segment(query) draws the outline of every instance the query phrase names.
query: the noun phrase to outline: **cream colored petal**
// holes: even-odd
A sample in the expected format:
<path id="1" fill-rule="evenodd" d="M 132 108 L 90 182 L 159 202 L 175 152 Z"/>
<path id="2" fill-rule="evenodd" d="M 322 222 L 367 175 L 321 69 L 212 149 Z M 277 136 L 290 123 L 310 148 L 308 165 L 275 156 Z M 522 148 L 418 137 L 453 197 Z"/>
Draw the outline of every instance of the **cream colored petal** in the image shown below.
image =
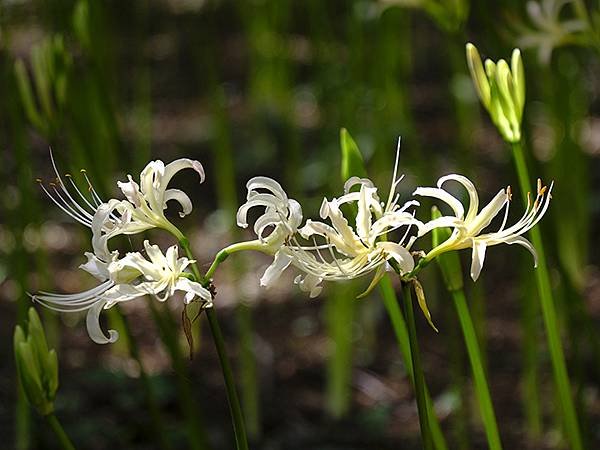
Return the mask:
<path id="1" fill-rule="evenodd" d="M 100 344 L 114 343 L 118 339 L 119 335 L 116 330 L 108 330 L 108 336 L 105 335 L 99 323 L 99 316 L 106 303 L 105 301 L 97 301 L 88 311 L 86 319 L 86 326 L 90 337 L 95 343 Z"/>
<path id="2" fill-rule="evenodd" d="M 103 261 L 98 258 L 94 253 L 89 252 L 85 252 L 84 255 L 87 259 L 86 263 L 80 265 L 79 267 L 92 275 L 96 278 L 101 281 L 105 281 L 109 279 L 110 275 L 108 270 L 108 266 L 110 262 L 115 261 L 118 257 L 118 253 L 119 252 L 115 251 L 110 255 L 110 259 L 107 261 Z"/>
<path id="3" fill-rule="evenodd" d="M 164 204 L 163 209 L 167 209 L 167 202 L 173 200 L 180 204 L 182 209 L 179 213 L 179 216 L 182 218 L 191 213 L 192 209 L 192 203 L 188 195 L 182 191 L 178 189 L 169 189 L 165 191 L 164 200 Z"/>
<path id="4" fill-rule="evenodd" d="M 377 244 L 377 247 L 383 249 L 386 255 L 386 259 L 393 259 L 397 262 L 402 274 L 406 274 L 411 272 L 414 268 L 414 261 L 413 257 L 407 249 L 399 244 L 392 242 L 389 241 L 385 242 L 381 242 Z"/>
<path id="5" fill-rule="evenodd" d="M 206 302 L 212 303 L 212 296 L 210 292 L 199 283 L 190 280 L 186 278 L 179 278 L 176 282 L 175 289 L 186 292 L 186 297 L 186 303 L 189 303 L 195 296 Z M 189 297 L 187 294 L 193 294 Z"/>
<path id="6" fill-rule="evenodd" d="M 266 270 L 260 280 L 260 285 L 268 288 L 272 286 L 274 282 L 278 279 L 286 268 L 291 264 L 292 260 L 291 256 L 279 250 L 275 255 L 274 259 L 272 263 Z"/>
<path id="7" fill-rule="evenodd" d="M 163 253 L 158 246 L 154 244 L 150 244 L 148 240 L 145 240 L 143 244 L 147 254 L 153 264 L 157 266 L 164 267 L 168 266 L 168 262 Z"/>
<path id="8" fill-rule="evenodd" d="M 315 298 L 321 293 L 322 289 L 321 283 L 323 279 L 321 277 L 311 274 L 307 274 L 305 275 L 299 275 L 294 279 L 294 283 L 298 285 L 301 290 L 309 293 L 309 298 Z"/>
<path id="9" fill-rule="evenodd" d="M 372 217 L 368 201 L 367 200 L 367 193 L 366 188 L 362 184 L 358 201 L 358 212 L 356 218 L 356 230 L 359 237 L 365 242 L 367 241 L 370 232 L 372 220 Z"/>
<path id="10" fill-rule="evenodd" d="M 280 184 L 276 181 L 268 177 L 260 176 L 252 178 L 247 182 L 246 187 L 249 194 L 254 191 L 258 189 L 263 189 L 269 191 L 279 199 L 283 201 L 287 201 L 287 195 Z"/>
<path id="11" fill-rule="evenodd" d="M 140 186 L 142 193 L 150 208 L 156 214 L 162 214 L 163 204 L 162 199 L 166 186 L 161 186 L 161 181 L 163 177 L 165 168 L 164 163 L 159 160 L 149 162 L 140 174 Z"/>
<path id="12" fill-rule="evenodd" d="M 474 219 L 477 214 L 479 206 L 479 200 L 477 191 L 473 183 L 467 178 L 461 175 L 455 174 L 449 174 L 439 179 L 437 185 L 440 188 L 442 188 L 443 184 L 450 180 L 455 181 L 461 184 L 467 191 L 469 198 L 469 207 L 465 219 L 467 222 Z"/>
<path id="13" fill-rule="evenodd" d="M 375 187 L 373 183 L 370 179 L 366 178 L 361 178 L 356 176 L 352 176 L 345 182 L 344 187 L 344 193 L 346 194 L 350 193 L 351 189 L 355 186 L 358 185 L 362 187 L 363 186 L 370 188 L 374 188 Z"/>
<path id="14" fill-rule="evenodd" d="M 509 202 L 508 196 L 505 189 L 501 189 L 495 196 L 477 215 L 471 222 L 467 223 L 468 233 L 473 236 L 477 235 L 490 224 L 493 219 L 498 215 L 505 205 L 508 200 Z"/>
<path id="15" fill-rule="evenodd" d="M 426 187 L 418 187 L 413 193 L 413 195 L 436 198 L 448 204 L 453 211 L 456 217 L 460 219 L 464 219 L 464 208 L 461 202 L 456 198 L 443 189 Z"/>
<path id="16" fill-rule="evenodd" d="M 176 272 L 177 271 L 179 266 L 178 261 L 178 246 L 174 245 L 169 247 L 165 253 L 165 258 L 168 264 L 169 269 L 174 272 Z M 175 275 L 179 275 L 178 273 Z"/>
<path id="17" fill-rule="evenodd" d="M 138 208 L 144 200 L 138 184 L 132 179 L 131 175 L 128 175 L 128 182 L 122 182 L 118 181 L 117 184 L 129 202 L 133 204 Z"/>
<path id="18" fill-rule="evenodd" d="M 423 224 L 419 229 L 418 237 L 420 237 L 426 234 L 436 228 L 457 228 L 463 230 L 465 229 L 464 225 L 464 221 L 456 217 L 452 216 L 444 216 L 429 221 Z"/>
<path id="19" fill-rule="evenodd" d="M 484 263 L 486 250 L 487 246 L 485 242 L 478 240 L 472 239 L 472 262 L 470 272 L 473 281 L 477 280 L 481 272 Z"/>
<path id="20" fill-rule="evenodd" d="M 165 189 L 174 175 L 180 171 L 188 168 L 192 169 L 198 173 L 200 177 L 200 183 L 203 183 L 205 179 L 205 173 L 204 169 L 202 165 L 199 161 L 185 158 L 181 158 L 171 162 L 164 167 L 161 183 L 164 189 Z"/>
<path id="21" fill-rule="evenodd" d="M 348 248 L 352 248 L 359 249 L 361 246 L 360 240 L 349 225 L 348 222 L 339 208 L 339 206 L 335 200 L 335 199 L 330 202 L 324 202 L 321 209 L 322 213 L 321 218 L 328 218 L 335 229 Z M 322 216 L 324 212 L 325 216 Z"/>

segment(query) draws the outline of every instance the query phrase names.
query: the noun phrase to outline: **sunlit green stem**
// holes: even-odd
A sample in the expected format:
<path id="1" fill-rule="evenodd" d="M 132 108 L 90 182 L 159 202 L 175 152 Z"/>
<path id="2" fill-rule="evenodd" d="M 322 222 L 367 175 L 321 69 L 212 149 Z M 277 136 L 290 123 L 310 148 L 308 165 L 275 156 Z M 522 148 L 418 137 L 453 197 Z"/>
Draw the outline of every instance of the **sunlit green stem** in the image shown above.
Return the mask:
<path id="1" fill-rule="evenodd" d="M 521 306 L 521 318 L 523 334 L 523 402 L 527 431 L 532 438 L 540 439 L 542 431 L 542 414 L 539 395 L 539 324 L 536 319 L 539 314 L 539 307 L 537 301 L 537 290 L 534 281 L 531 277 L 529 271 L 523 271 L 520 285 L 522 299 Z M 530 267 L 531 263 L 529 255 L 524 255 L 526 264 Z"/>
<path id="2" fill-rule="evenodd" d="M 412 365 L 414 373 L 414 383 L 416 394 L 422 442 L 424 450 L 433 450 L 433 442 L 429 423 L 426 390 L 424 376 L 420 360 L 420 355 L 416 330 L 416 325 L 412 301 L 411 287 L 410 283 L 402 282 L 402 289 L 404 306 L 408 328 L 408 336 L 410 345 Z"/>
<path id="3" fill-rule="evenodd" d="M 550 278 L 545 256 L 541 234 L 538 227 L 534 227 L 530 232 L 532 243 L 538 254 L 538 267 L 535 271 L 535 276 L 538 289 L 553 369 L 554 376 L 564 420 L 564 428 L 572 450 L 582 450 L 583 446 L 573 401 L 565 359 L 560 339 L 560 334 L 555 305 L 553 299 Z M 525 202 L 527 193 L 531 191 L 530 179 L 523 151 L 522 143 L 512 143 L 512 151 L 518 175 L 520 187 Z"/>
<path id="4" fill-rule="evenodd" d="M 325 306 L 325 318 L 328 335 L 332 340 L 333 349 L 327 364 L 327 374 L 326 407 L 330 415 L 335 419 L 339 419 L 346 415 L 350 407 L 351 374 L 353 350 L 352 339 L 353 326 L 349 326 L 354 320 L 356 306 L 351 283 L 336 285 Z"/>
<path id="5" fill-rule="evenodd" d="M 233 374 L 227 354 L 223 337 L 214 308 L 206 308 L 206 314 L 211 332 L 220 362 L 225 383 L 236 443 L 237 450 L 248 450 L 248 445 L 244 420 L 237 393 Z M 229 253 L 225 249 L 220 251 L 206 274 L 202 276 L 199 270 L 197 263 L 192 264 L 192 270 L 197 280 L 203 282 L 204 285 L 208 285 L 213 274 L 220 262 L 226 259 Z M 188 240 L 185 237 L 179 240 L 182 247 L 190 259 L 194 259 Z"/>
<path id="6" fill-rule="evenodd" d="M 54 433 L 60 443 L 60 447 L 64 450 L 75 450 L 74 446 L 64 430 L 62 426 L 54 414 L 50 414 L 44 417 L 48 424 Z"/>
<path id="7" fill-rule="evenodd" d="M 483 364 L 475 330 L 464 294 L 464 290 L 460 289 L 451 291 L 464 337 L 473 374 L 476 392 L 482 416 L 489 447 L 490 450 L 501 450 L 502 448 L 498 428 Z"/>
<path id="8" fill-rule="evenodd" d="M 384 304 L 393 327 L 397 343 L 400 349 L 404 364 L 411 381 L 414 387 L 414 375 L 408 330 L 394 290 L 391 281 L 388 277 L 384 277 L 380 282 L 380 287 Z M 448 448 L 438 420 L 434 410 L 433 404 L 428 390 L 426 386 L 427 414 L 432 435 L 435 450 L 447 450 Z"/>

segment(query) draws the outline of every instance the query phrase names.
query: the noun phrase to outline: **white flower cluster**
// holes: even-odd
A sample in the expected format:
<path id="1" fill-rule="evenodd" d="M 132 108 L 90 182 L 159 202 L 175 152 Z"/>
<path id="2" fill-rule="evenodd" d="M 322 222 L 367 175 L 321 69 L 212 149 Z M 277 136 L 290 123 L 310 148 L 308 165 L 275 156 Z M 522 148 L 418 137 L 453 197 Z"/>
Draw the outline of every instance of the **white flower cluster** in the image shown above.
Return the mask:
<path id="1" fill-rule="evenodd" d="M 535 249 L 523 235 L 538 223 L 548 208 L 552 186 L 544 188 L 539 180 L 536 199 L 528 204 L 523 217 L 512 226 L 506 227 L 511 197 L 510 187 L 503 189 L 483 208 L 479 211 L 479 196 L 472 182 L 463 176 L 452 174 L 440 178 L 436 187 L 418 187 L 413 194 L 422 197 L 433 197 L 447 204 L 454 214 L 425 222 L 418 220 L 410 210 L 420 206 L 418 201 L 410 200 L 400 206 L 396 190 L 402 178 L 397 177 L 398 156 L 396 160 L 393 178 L 387 201 L 382 203 L 372 180 L 352 177 L 345 183 L 344 194 L 337 198 L 323 200 L 320 210 L 320 220 L 307 219 L 301 228 L 302 211 L 297 201 L 290 199 L 277 181 L 265 177 L 253 178 L 248 184 L 248 201 L 238 210 L 238 225 L 244 228 L 248 226 L 247 215 L 249 208 L 264 207 L 264 213 L 256 220 L 254 228 L 261 244 L 256 249 L 274 255 L 274 259 L 260 280 L 261 286 L 270 287 L 289 266 L 295 267 L 300 273 L 295 279 L 301 290 L 308 292 L 311 298 L 320 295 L 322 281 L 349 280 L 374 272 L 374 278 L 364 295 L 370 291 L 387 271 L 394 270 L 401 276 L 410 279 L 416 266 L 415 257 L 421 255 L 421 266 L 447 251 L 472 248 L 471 278 L 476 281 L 482 269 L 486 247 L 502 243 L 523 245 L 536 257 Z M 449 239 L 429 251 L 413 250 L 414 242 L 437 227 L 448 227 L 453 230 Z M 468 192 L 469 203 L 466 215 L 463 203 L 444 188 L 448 181 L 459 182 Z M 500 213 L 503 217 L 499 230 L 493 232 L 483 232 Z M 390 232 L 400 231 L 400 239 L 388 240 Z M 342 210 L 343 206 L 345 211 L 353 211 L 349 219 Z M 273 231 L 266 235 L 269 226 Z"/>
<path id="2" fill-rule="evenodd" d="M 128 181 L 117 183 L 127 200 L 111 199 L 104 203 L 83 172 L 89 186 L 89 196 L 84 195 L 70 175 L 66 175 L 68 187 L 60 176 L 51 153 L 52 162 L 57 178 L 47 187 L 40 182 L 43 189 L 56 205 L 74 219 L 92 230 L 92 252 L 86 252 L 87 262 L 79 267 L 101 281 L 96 287 L 83 292 L 72 294 L 60 294 L 41 292 L 32 296 L 33 300 L 55 310 L 68 312 L 87 311 L 87 327 L 90 337 L 97 343 L 113 343 L 118 337 L 116 330 L 109 330 L 108 337 L 102 330 L 99 323 L 100 312 L 118 303 L 130 300 L 149 294 L 163 302 L 177 291 L 185 292 L 185 302 L 189 303 L 195 299 L 202 301 L 204 307 L 210 307 L 212 303 L 211 293 L 198 282 L 190 280 L 190 274 L 184 271 L 193 261 L 179 255 L 178 245 L 170 246 L 164 254 L 159 247 L 144 240 L 145 257 L 141 252 L 130 252 L 121 258 L 117 250 L 109 251 L 108 241 L 115 236 L 136 234 L 152 228 L 162 228 L 176 235 L 181 233 L 166 218 L 164 214 L 168 201 L 173 200 L 181 205 L 181 218 L 190 213 L 192 209 L 191 201 L 185 193 L 177 189 L 167 189 L 169 182 L 176 173 L 186 168 L 193 168 L 204 181 L 204 170 L 199 162 L 187 159 L 179 159 L 166 165 L 160 160 L 150 162 L 142 172 L 139 185 L 129 176 Z"/>
<path id="3" fill-rule="evenodd" d="M 412 280 L 423 266 L 444 252 L 472 247 L 471 277 L 476 280 L 481 272 L 487 247 L 502 243 L 523 245 L 536 257 L 535 249 L 523 235 L 540 221 L 549 206 L 552 186 L 545 188 L 539 181 L 535 201 L 530 201 L 522 218 L 511 226 L 507 226 L 511 189 L 501 189 L 485 207 L 479 210 L 479 196 L 472 182 L 463 176 L 453 174 L 440 178 L 436 187 L 418 187 L 413 195 L 438 199 L 452 209 L 452 214 L 425 222 L 415 218 L 415 209 L 421 205 L 415 199 L 400 204 L 397 189 L 402 179 L 397 173 L 399 154 L 397 154 L 391 186 L 386 200 L 382 201 L 371 179 L 352 177 L 345 182 L 343 194 L 338 198 L 323 199 L 317 220 L 308 219 L 303 223 L 302 205 L 289 197 L 278 182 L 268 177 L 254 177 L 247 184 L 247 201 L 238 209 L 237 222 L 242 229 L 248 227 L 248 212 L 256 208 L 262 210 L 253 227 L 257 240 L 233 244 L 220 252 L 226 255 L 234 251 L 259 250 L 275 257 L 260 280 L 261 286 L 270 287 L 290 265 L 300 272 L 293 281 L 312 298 L 321 294 L 323 281 L 343 281 L 374 273 L 372 281 L 362 296 L 368 295 L 387 271 L 394 270 L 405 280 Z M 87 328 L 92 339 L 98 343 L 114 342 L 118 336 L 114 329 L 104 334 L 98 322 L 102 309 L 149 294 L 163 302 L 177 291 L 184 291 L 186 304 L 198 298 L 204 307 L 212 307 L 212 294 L 185 270 L 195 261 L 179 256 L 177 244 L 162 252 L 158 246 L 144 242 L 144 253 L 131 252 L 122 257 L 117 250 L 109 250 L 108 242 L 115 236 L 135 234 L 153 228 L 161 228 L 170 232 L 181 241 L 185 236 L 165 218 L 164 212 L 170 199 L 180 204 L 182 218 L 192 211 L 191 201 L 184 192 L 167 186 L 177 172 L 187 168 L 195 170 L 204 181 L 204 172 L 201 163 L 188 159 L 179 159 L 166 165 L 160 160 L 150 162 L 141 173 L 139 185 L 129 176 L 128 181 L 117 183 L 126 199 L 103 202 L 83 172 L 89 186 L 89 196 L 84 194 L 68 174 L 68 187 L 51 159 L 57 177 L 55 182 L 42 187 L 55 204 L 74 219 L 92 230 L 92 252 L 86 252 L 87 262 L 79 266 L 101 282 L 94 288 L 76 294 L 58 294 L 41 292 L 32 296 L 34 300 L 57 311 L 87 311 Z M 438 227 L 449 227 L 453 231 L 448 239 L 428 251 L 412 249 L 416 241 Z M 463 186 L 469 197 L 468 207 L 444 188 L 451 180 Z M 499 229 L 493 232 L 484 232 L 498 215 L 504 216 Z"/>

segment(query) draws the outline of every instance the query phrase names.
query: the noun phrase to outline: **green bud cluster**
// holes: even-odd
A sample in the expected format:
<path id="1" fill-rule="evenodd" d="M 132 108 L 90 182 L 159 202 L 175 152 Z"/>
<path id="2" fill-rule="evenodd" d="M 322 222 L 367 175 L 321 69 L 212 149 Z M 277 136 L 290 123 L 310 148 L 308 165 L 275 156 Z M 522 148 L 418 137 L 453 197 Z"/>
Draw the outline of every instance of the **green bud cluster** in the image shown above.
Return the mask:
<path id="1" fill-rule="evenodd" d="M 49 350 L 41 321 L 34 308 L 30 308 L 28 312 L 28 320 L 25 329 L 17 325 L 14 332 L 14 352 L 18 378 L 29 402 L 41 414 L 45 416 L 54 413 L 54 400 L 58 386 L 58 361 L 55 349 Z"/>
<path id="2" fill-rule="evenodd" d="M 467 62 L 475 88 L 480 99 L 504 140 L 510 143 L 520 142 L 521 136 L 521 126 L 525 97 L 525 81 L 523 65 L 520 50 L 515 48 L 512 54 L 510 68 L 506 61 L 501 59 L 496 63 L 487 58 L 483 64 L 476 46 L 468 42 L 466 48 Z"/>

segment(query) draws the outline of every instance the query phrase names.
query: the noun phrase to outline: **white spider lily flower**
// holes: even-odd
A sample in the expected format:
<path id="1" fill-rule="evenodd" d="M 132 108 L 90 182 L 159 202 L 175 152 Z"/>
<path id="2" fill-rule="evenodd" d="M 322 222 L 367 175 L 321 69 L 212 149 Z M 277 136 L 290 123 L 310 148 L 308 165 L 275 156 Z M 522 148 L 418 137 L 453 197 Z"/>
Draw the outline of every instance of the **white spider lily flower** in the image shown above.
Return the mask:
<path id="1" fill-rule="evenodd" d="M 451 174 L 438 179 L 437 188 L 420 187 L 415 190 L 414 195 L 436 198 L 446 203 L 454 212 L 454 216 L 443 216 L 427 223 L 419 230 L 419 237 L 437 227 L 452 227 L 453 231 L 449 239 L 434 248 L 424 257 L 427 261 L 442 253 L 453 250 L 472 248 L 472 261 L 470 274 L 474 282 L 479 277 L 484 261 L 487 247 L 503 243 L 508 244 L 518 244 L 528 249 L 534 257 L 534 264 L 537 268 L 537 255 L 533 246 L 523 235 L 538 223 L 547 211 L 551 197 L 552 183 L 546 188 L 538 178 L 536 199 L 532 202 L 528 193 L 528 202 L 524 215 L 513 225 L 506 228 L 511 197 L 511 191 L 510 187 L 500 190 L 492 200 L 483 208 L 479 212 L 479 198 L 476 188 L 470 180 L 461 175 Z M 465 208 L 460 200 L 445 190 L 442 186 L 448 181 L 455 181 L 459 183 L 466 189 L 469 196 L 469 206 L 465 216 Z M 486 233 L 481 232 L 504 210 L 502 223 L 497 231 Z"/>
<path id="2" fill-rule="evenodd" d="M 298 231 L 301 237 L 307 240 L 312 240 L 314 245 L 301 245 L 294 235 L 276 254 L 273 262 L 260 280 L 262 286 L 269 287 L 288 266 L 292 265 L 302 272 L 294 281 L 304 291 L 309 292 L 311 298 L 318 296 L 322 289 L 320 285 L 321 281 L 333 281 L 350 280 L 377 270 L 373 281 L 363 296 L 371 290 L 389 268 L 388 261 L 393 261 L 401 274 L 410 273 L 414 267 L 414 260 L 409 250 L 415 238 L 408 235 L 412 226 L 419 228 L 424 225 L 407 211 L 411 206 L 418 205 L 417 201 L 410 201 L 402 206 L 397 205 L 398 197 L 395 190 L 401 179 L 396 179 L 398 158 L 397 156 L 393 179 L 387 203 L 381 203 L 377 191 L 371 180 L 352 177 L 344 185 L 345 194 L 331 200 L 324 199 L 320 211 L 320 218 L 331 223 L 309 220 Z M 340 207 L 350 204 L 356 207 L 355 227 L 351 228 Z M 405 227 L 404 235 L 399 242 L 385 241 L 386 233 Z M 359 191 L 350 191 L 355 186 L 360 186 Z"/>
<path id="3" fill-rule="evenodd" d="M 140 175 L 140 184 L 136 183 L 129 174 L 127 182 L 117 182 L 119 187 L 128 201 L 113 199 L 99 206 L 93 218 L 91 226 L 94 234 L 94 247 L 104 246 L 107 240 L 119 234 L 135 234 L 153 228 L 162 228 L 172 233 L 179 239 L 183 238 L 180 231 L 165 217 L 164 211 L 167 207 L 167 202 L 173 200 L 181 205 L 180 217 L 184 217 L 192 211 L 192 203 L 188 196 L 181 190 L 168 187 L 169 183 L 174 175 L 183 169 L 190 168 L 196 171 L 200 176 L 200 184 L 205 180 L 205 172 L 200 162 L 182 157 L 166 165 L 160 160 L 153 161 L 147 164 Z M 115 216 L 121 220 L 115 222 Z"/>
<path id="4" fill-rule="evenodd" d="M 70 174 L 65 174 L 66 184 L 58 171 L 52 152 L 49 153 L 56 176 L 55 180 L 46 186 L 40 179 L 37 180 L 44 191 L 59 208 L 75 220 L 91 229 L 93 233 L 92 241 L 94 254 L 88 256 L 91 265 L 108 263 L 113 257 L 107 247 L 107 241 L 118 234 L 135 234 L 155 227 L 164 228 L 179 237 L 181 233 L 165 218 L 163 211 L 167 206 L 168 201 L 173 200 L 179 203 L 182 209 L 179 215 L 183 217 L 191 212 L 192 206 L 190 199 L 185 193 L 177 189 L 167 189 L 169 182 L 176 173 L 187 168 L 193 168 L 200 176 L 200 182 L 204 182 L 205 174 L 200 162 L 184 158 L 176 160 L 166 165 L 160 160 L 150 162 L 140 174 L 141 187 L 129 176 L 129 182 L 117 182 L 127 200 L 111 199 L 107 202 L 102 199 L 92 185 L 85 171 L 81 171 L 88 185 L 89 195 L 85 195 L 77 186 Z M 93 255 L 101 259 L 96 262 Z"/>
<path id="5" fill-rule="evenodd" d="M 88 262 L 80 267 L 99 278 L 101 283 L 95 287 L 83 292 L 72 294 L 57 294 L 42 291 L 32 296 L 33 300 L 51 309 L 61 312 L 70 312 L 87 311 L 86 323 L 88 332 L 93 341 L 100 344 L 116 342 L 119 334 L 114 330 L 108 330 L 108 337 L 100 327 L 99 318 L 101 311 L 109 308 L 118 303 L 128 301 L 148 294 L 152 295 L 160 301 L 164 301 L 178 291 L 185 292 L 185 303 L 189 303 L 196 298 L 203 302 L 203 307 L 212 307 L 212 294 L 199 283 L 191 280 L 185 270 L 193 261 L 185 257 L 178 258 L 178 247 L 175 245 L 168 248 L 164 255 L 157 245 L 150 245 L 148 241 L 144 241 L 144 246 L 148 259 L 138 252 L 127 253 L 123 258 L 117 259 L 115 254 L 110 262 Z"/>
<path id="6" fill-rule="evenodd" d="M 567 6 L 575 6 L 575 0 L 542 0 L 540 1 L 528 1 L 526 5 L 527 13 L 534 27 L 530 28 L 523 25 L 517 26 L 517 30 L 520 34 L 518 41 L 519 45 L 525 48 L 537 48 L 539 62 L 549 65 L 554 48 L 569 44 L 586 44 L 586 39 L 584 35 L 588 31 L 588 25 L 582 20 L 575 18 L 575 13 L 572 7 L 566 15 L 563 10 Z"/>
<path id="7" fill-rule="evenodd" d="M 248 213 L 250 209 L 258 207 L 265 208 L 264 213 L 255 221 L 253 229 L 258 238 L 257 250 L 272 254 L 276 253 L 287 240 L 297 232 L 298 227 L 302 221 L 302 210 L 300 204 L 295 200 L 289 198 L 279 183 L 271 178 L 261 176 L 250 179 L 247 183 L 247 201 L 238 210 L 236 219 L 239 227 L 248 228 Z"/>

